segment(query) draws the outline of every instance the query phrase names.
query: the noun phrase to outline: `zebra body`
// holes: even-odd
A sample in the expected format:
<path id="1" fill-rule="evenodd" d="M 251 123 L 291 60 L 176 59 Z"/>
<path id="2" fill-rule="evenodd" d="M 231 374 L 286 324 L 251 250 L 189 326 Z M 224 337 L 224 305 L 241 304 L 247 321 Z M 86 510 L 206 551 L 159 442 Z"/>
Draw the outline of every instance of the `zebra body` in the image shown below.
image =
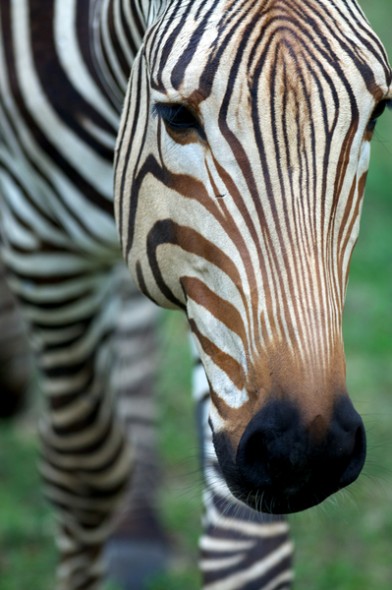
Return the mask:
<path id="1" fill-rule="evenodd" d="M 251 477 L 262 466 L 249 459 L 249 445 L 241 444 L 248 424 L 261 413 L 273 390 L 290 394 L 288 406 L 272 410 L 297 419 L 300 412 L 316 439 L 325 435 L 345 387 L 340 322 L 349 259 L 357 231 L 369 147 L 359 139 L 372 133 L 368 123 L 374 107 L 390 98 L 391 75 L 382 46 L 371 31 L 356 3 L 255 1 L 75 0 L 5 0 L 0 6 L 0 168 L 3 256 L 32 333 L 48 407 L 41 426 L 43 445 L 43 474 L 47 494 L 59 514 L 59 590 L 96 589 L 102 577 L 101 548 L 111 529 L 113 514 L 125 491 L 132 463 L 142 486 L 154 470 L 140 467 L 151 460 L 154 440 L 151 393 L 153 376 L 155 308 L 137 294 L 120 259 L 112 210 L 112 160 L 122 104 L 128 83 L 116 161 L 116 212 L 124 256 L 142 290 L 161 306 L 185 308 L 208 379 L 200 377 L 196 395 L 203 418 L 204 467 L 207 481 L 201 566 L 206 590 L 289 589 L 292 576 L 290 565 L 292 549 L 286 523 L 278 516 L 263 516 L 247 506 L 279 513 L 306 507 L 293 497 L 288 502 L 277 494 L 269 497 Z M 363 433 L 354 411 L 345 403 L 343 410 L 358 433 L 352 480 L 363 463 Z M 334 491 L 323 479 L 322 488 L 305 492 L 307 506 Z M 126 412 L 130 430 L 118 419 L 111 391 L 117 390 Z M 215 485 L 221 469 L 237 501 L 223 482 Z M 329 386 L 328 394 L 313 390 L 316 382 Z M 246 465 L 246 470 L 232 454 L 238 447 Z M 335 57 L 344 49 L 349 65 Z M 257 429 L 247 435 L 249 439 L 261 438 Z M 313 50 L 305 50 L 305 40 L 312 41 Z M 332 165 L 327 155 L 340 154 Z M 298 144 L 297 116 L 302 130 Z M 356 51 L 347 50 L 353 38 Z M 297 244 L 292 253 L 284 246 Z M 300 189 L 307 195 L 305 208 Z M 207 416 L 213 427 L 213 442 Z"/>
<path id="2" fill-rule="evenodd" d="M 102 545 L 113 528 L 113 514 L 123 497 L 131 473 L 132 453 L 140 455 L 133 469 L 136 488 L 145 479 L 142 492 L 136 490 L 136 501 L 143 497 L 147 504 L 152 492 L 156 469 L 151 448 L 154 443 L 154 413 L 151 408 L 154 374 L 156 310 L 136 292 L 120 259 L 112 210 L 112 160 L 120 107 L 117 90 L 96 73 L 95 65 L 102 58 L 90 52 L 90 44 L 97 43 L 94 24 L 100 22 L 107 2 L 3 2 L 0 8 L 2 31 L 0 48 L 1 72 L 0 133 L 3 258 L 8 268 L 11 286 L 21 302 L 24 315 L 28 321 L 39 367 L 43 392 L 47 399 L 47 411 L 40 424 L 43 447 L 42 471 L 47 496 L 56 508 L 59 520 L 58 543 L 61 555 L 57 588 L 96 588 L 102 577 Z M 132 422 L 133 452 L 126 437 L 126 422 Z M 113 403 L 113 390 L 119 397 L 120 421 Z M 139 513 L 145 507 L 138 502 Z"/>

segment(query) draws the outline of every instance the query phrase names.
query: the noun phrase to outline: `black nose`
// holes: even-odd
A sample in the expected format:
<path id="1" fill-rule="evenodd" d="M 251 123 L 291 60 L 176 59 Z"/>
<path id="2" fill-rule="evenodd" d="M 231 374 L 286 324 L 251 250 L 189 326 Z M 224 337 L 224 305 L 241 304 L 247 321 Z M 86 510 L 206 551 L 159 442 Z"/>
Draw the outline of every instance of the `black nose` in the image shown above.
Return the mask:
<path id="1" fill-rule="evenodd" d="M 234 493 L 247 503 L 265 512 L 282 513 L 295 512 L 317 504 L 331 494 L 353 482 L 358 476 L 364 464 L 366 453 L 366 438 L 362 421 L 348 397 L 343 395 L 335 405 L 328 427 L 316 436 L 302 421 L 300 413 L 295 403 L 280 400 L 268 403 L 249 423 L 240 441 L 234 463 L 228 474 L 228 483 Z"/>

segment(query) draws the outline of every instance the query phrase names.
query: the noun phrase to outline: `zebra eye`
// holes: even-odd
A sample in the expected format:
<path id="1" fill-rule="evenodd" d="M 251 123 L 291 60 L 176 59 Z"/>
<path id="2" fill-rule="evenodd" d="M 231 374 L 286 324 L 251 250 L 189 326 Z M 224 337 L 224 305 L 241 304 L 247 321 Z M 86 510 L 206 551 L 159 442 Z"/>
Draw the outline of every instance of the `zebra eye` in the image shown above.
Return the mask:
<path id="1" fill-rule="evenodd" d="M 372 114 L 367 127 L 369 131 L 373 131 L 376 125 L 378 119 L 383 113 L 387 107 L 392 109 L 392 100 L 383 100 L 377 104 Z"/>
<path id="2" fill-rule="evenodd" d="M 201 124 L 195 114 L 188 108 L 183 105 L 176 103 L 156 103 L 153 108 L 153 114 L 160 117 L 163 121 L 168 129 L 177 132 L 185 132 L 190 130 L 194 130 L 204 137 L 204 132 Z"/>

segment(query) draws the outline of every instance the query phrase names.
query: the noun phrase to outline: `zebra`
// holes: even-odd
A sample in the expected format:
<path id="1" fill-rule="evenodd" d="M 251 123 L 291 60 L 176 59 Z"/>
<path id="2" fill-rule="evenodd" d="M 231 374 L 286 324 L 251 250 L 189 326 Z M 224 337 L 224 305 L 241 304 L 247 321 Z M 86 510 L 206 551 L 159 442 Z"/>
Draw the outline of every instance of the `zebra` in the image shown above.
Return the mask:
<path id="1" fill-rule="evenodd" d="M 140 289 L 158 305 L 184 309 L 202 362 L 195 368 L 195 388 L 202 422 L 206 484 L 201 567 L 205 589 L 290 588 L 292 547 L 286 522 L 278 515 L 308 508 L 357 478 L 366 456 L 364 427 L 346 394 L 341 319 L 350 255 L 356 239 L 369 154 L 369 142 L 377 119 L 392 97 L 391 73 L 385 52 L 355 0 L 273 0 L 92 0 L 81 3 L 52 0 L 6 0 L 1 6 L 2 37 L 0 55 L 0 145 L 2 212 L 2 251 L 12 287 L 29 322 L 48 406 L 41 428 L 45 489 L 60 519 L 58 589 L 97 588 L 102 577 L 102 545 L 112 526 L 112 515 L 127 486 L 137 435 L 129 442 L 110 395 L 113 388 L 130 397 L 130 428 L 147 430 L 147 449 L 152 445 L 150 397 L 138 398 L 138 389 L 154 370 L 149 346 L 133 359 L 136 375 L 113 373 L 115 383 L 108 383 L 113 333 L 115 352 L 125 355 L 124 344 L 141 329 L 153 332 L 155 309 L 137 294 L 119 257 L 118 239 L 112 215 L 112 158 L 122 105 L 126 93 L 115 158 L 115 210 L 123 256 Z"/>

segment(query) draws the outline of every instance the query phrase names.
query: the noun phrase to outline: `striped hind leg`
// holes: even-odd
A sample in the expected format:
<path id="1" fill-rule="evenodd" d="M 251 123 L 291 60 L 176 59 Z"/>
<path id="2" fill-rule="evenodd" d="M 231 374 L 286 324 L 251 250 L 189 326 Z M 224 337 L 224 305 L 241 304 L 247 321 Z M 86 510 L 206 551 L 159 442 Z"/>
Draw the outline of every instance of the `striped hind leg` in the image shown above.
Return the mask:
<path id="1" fill-rule="evenodd" d="M 47 497 L 55 508 L 58 522 L 58 542 L 60 553 L 56 590 L 95 590 L 100 587 L 103 574 L 103 545 L 113 528 L 113 515 L 122 499 L 128 483 L 132 460 L 124 426 L 116 412 L 109 377 L 113 359 L 112 340 L 114 326 L 121 302 L 117 296 L 118 280 L 116 273 L 102 267 L 93 272 L 87 268 L 88 261 L 68 254 L 58 252 L 46 259 L 39 253 L 31 267 L 35 275 L 26 280 L 19 273 L 14 276 L 13 285 L 23 304 L 23 311 L 29 321 L 41 376 L 41 385 L 47 404 L 39 426 L 42 439 L 42 458 L 41 467 Z"/>
<path id="2" fill-rule="evenodd" d="M 202 459 L 205 487 L 203 498 L 204 505 L 203 532 L 200 542 L 200 564 L 203 581 L 203 590 L 289 590 L 292 586 L 292 561 L 293 547 L 289 537 L 289 525 L 283 518 L 256 512 L 235 499 L 228 489 L 222 477 L 213 446 L 210 428 L 208 424 L 209 400 L 208 385 L 201 364 L 196 364 L 194 372 L 194 393 L 197 402 L 199 430 L 201 441 Z"/>

